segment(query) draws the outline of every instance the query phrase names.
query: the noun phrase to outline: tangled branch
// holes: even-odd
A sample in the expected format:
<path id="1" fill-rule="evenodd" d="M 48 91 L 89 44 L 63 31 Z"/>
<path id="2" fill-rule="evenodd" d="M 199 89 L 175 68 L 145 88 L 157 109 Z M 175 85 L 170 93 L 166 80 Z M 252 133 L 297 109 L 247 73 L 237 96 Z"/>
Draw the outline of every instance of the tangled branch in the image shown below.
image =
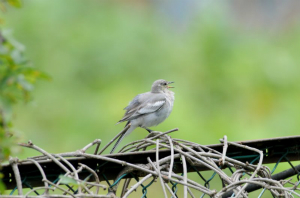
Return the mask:
<path id="1" fill-rule="evenodd" d="M 300 197 L 298 186 L 300 182 L 293 183 L 289 180 L 276 181 L 272 178 L 270 169 L 262 164 L 264 156 L 263 152 L 258 149 L 228 141 L 226 136 L 220 140 L 223 145 L 223 151 L 221 152 L 193 142 L 171 138 L 168 134 L 179 129 L 174 129 L 163 133 L 161 132 L 153 132 L 144 139 L 132 142 L 124 146 L 116 155 L 121 155 L 125 153 L 133 153 L 147 151 L 153 151 L 157 154 L 154 162 L 149 156 L 144 163 L 134 164 L 123 160 L 117 159 L 112 155 L 102 155 L 113 141 L 103 147 L 98 154 L 98 150 L 102 140 L 95 140 L 83 148 L 73 152 L 55 154 L 51 154 L 29 141 L 28 143 L 20 145 L 40 152 L 43 155 L 27 159 L 21 163 L 28 162 L 35 164 L 42 176 L 43 187 L 39 186 L 31 189 L 26 195 L 23 195 L 22 179 L 19 172 L 18 166 L 21 162 L 14 158 L 11 158 L 10 163 L 13 169 L 18 191 L 19 197 L 37 197 L 46 195 L 52 197 L 63 194 L 63 197 L 117 197 L 117 191 L 121 184 L 120 180 L 125 179 L 125 182 L 122 184 L 120 196 L 127 197 L 133 194 L 137 188 L 142 187 L 143 197 L 147 197 L 147 189 L 152 183 L 158 179 L 162 189 L 164 197 L 182 197 L 177 195 L 177 190 L 180 185 L 183 189 L 183 198 L 195 197 L 195 193 L 202 193 L 202 196 L 207 195 L 214 198 L 228 197 L 229 192 L 231 197 L 248 197 L 247 187 L 253 185 L 262 187 L 276 197 L 282 197 L 289 198 L 295 195 Z M 106 179 L 100 180 L 100 169 L 92 169 L 87 165 L 79 162 L 77 168 L 67 160 L 71 157 L 100 160 L 124 166 L 121 172 L 118 173 L 112 184 Z M 227 149 L 231 146 L 239 147 L 253 153 L 257 153 L 257 159 L 258 163 L 255 165 L 247 162 L 243 162 L 227 156 Z M 50 181 L 47 175 L 44 171 L 41 162 L 47 160 L 51 161 L 61 168 L 64 173 L 55 181 Z M 209 181 L 216 175 L 222 180 L 222 187 L 218 189 L 210 189 Z M 210 180 L 205 180 L 199 171 L 199 166 L 215 172 Z M 204 180 L 203 186 L 200 181 L 195 181 L 189 178 L 187 173 L 192 170 Z M 85 152 L 96 144 L 95 150 L 92 155 Z M 89 175 L 83 179 L 80 175 L 84 170 L 88 171 Z M 170 154 L 160 158 L 160 151 L 165 150 Z M 137 182 L 129 188 L 133 177 Z M 232 172 L 228 174 L 223 170 L 228 167 Z M 174 170 L 182 170 L 180 175 L 174 173 Z M 8 196 L 0 195 L 0 197 L 17 197 L 12 195 Z M 34 191 L 38 196 L 30 196 Z M 149 184 L 145 185 L 146 180 Z"/>

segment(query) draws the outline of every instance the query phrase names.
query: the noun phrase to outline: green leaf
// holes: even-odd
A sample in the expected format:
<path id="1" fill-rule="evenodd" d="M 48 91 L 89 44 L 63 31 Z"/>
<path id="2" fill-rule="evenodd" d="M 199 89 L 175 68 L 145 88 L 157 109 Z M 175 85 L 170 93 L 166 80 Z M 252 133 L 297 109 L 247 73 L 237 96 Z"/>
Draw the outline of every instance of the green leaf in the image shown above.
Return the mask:
<path id="1" fill-rule="evenodd" d="M 66 176 L 60 175 L 59 177 L 61 181 L 62 184 L 73 184 L 77 185 L 76 179 L 75 181 L 73 178 L 71 178 Z"/>
<path id="2" fill-rule="evenodd" d="M 27 82 L 24 76 L 25 75 L 20 74 L 19 76 L 18 74 L 17 80 L 19 84 L 17 85 L 19 85 L 21 90 L 29 91 L 33 90 L 33 85 L 31 83 Z"/>

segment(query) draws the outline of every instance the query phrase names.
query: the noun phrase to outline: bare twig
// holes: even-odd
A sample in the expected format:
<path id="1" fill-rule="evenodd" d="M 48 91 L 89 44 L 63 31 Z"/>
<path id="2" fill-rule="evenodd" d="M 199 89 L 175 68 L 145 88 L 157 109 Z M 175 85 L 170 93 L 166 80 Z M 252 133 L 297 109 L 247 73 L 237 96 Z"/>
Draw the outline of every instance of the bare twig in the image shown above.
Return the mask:
<path id="1" fill-rule="evenodd" d="M 59 189 L 73 197 L 76 197 L 74 195 L 63 188 L 62 188 L 59 186 L 53 183 L 46 179 L 47 180 L 43 179 L 43 182 L 46 182 L 51 185 L 54 186 Z"/>
<path id="2" fill-rule="evenodd" d="M 224 146 L 223 147 L 223 152 L 221 160 L 221 163 L 224 167 L 225 161 L 225 159 L 228 146 L 227 141 L 227 137 L 228 136 L 224 135 L 223 142 Z"/>
<path id="3" fill-rule="evenodd" d="M 111 197 L 116 198 L 116 194 L 118 186 L 122 186 L 121 197 L 127 197 L 134 191 L 144 182 L 151 177 L 158 178 L 164 194 L 164 197 L 168 197 L 167 190 L 173 198 L 176 196 L 167 183 L 168 181 L 175 182 L 183 187 L 184 198 L 187 198 L 188 194 L 193 198 L 195 197 L 191 189 L 201 192 L 210 197 L 227 197 L 228 194 L 234 193 L 236 197 L 248 197 L 246 192 L 250 186 L 256 185 L 262 187 L 276 197 L 284 197 L 289 198 L 293 195 L 300 196 L 298 186 L 300 182 L 293 183 L 290 179 L 286 180 L 276 181 L 273 177 L 269 168 L 262 165 L 263 159 L 263 152 L 258 149 L 232 142 L 228 142 L 226 134 L 220 141 L 223 143 L 223 150 L 219 151 L 190 141 L 172 138 L 166 134 L 179 130 L 175 129 L 163 133 L 158 131 L 153 132 L 144 139 L 135 141 L 126 145 L 119 151 L 118 156 L 114 155 L 101 155 L 115 140 L 127 130 L 131 126 L 126 126 L 123 130 L 98 152 L 101 140 L 97 139 L 77 151 L 57 154 L 51 154 L 30 142 L 21 145 L 38 151 L 44 155 L 31 158 L 20 162 L 15 158 L 9 159 L 14 173 L 19 195 L 6 196 L 10 198 L 37 198 L 43 196 L 50 198 L 63 197 L 61 198 L 86 197 Z M 44 186 L 42 187 L 32 188 L 24 197 L 22 190 L 22 182 L 20 173 L 18 169 L 18 165 L 27 165 L 34 164 L 42 175 Z M 198 171 L 204 167 L 214 172 L 219 176 L 222 181 L 223 187 L 217 191 L 207 188 L 207 184 L 213 177 L 204 185 L 190 179 L 187 173 L 193 167 L 205 181 L 205 179 Z M 114 179 L 114 183 L 109 187 L 100 183 L 99 175 L 107 171 L 99 166 L 90 166 L 90 161 L 87 160 L 85 164 L 79 163 L 86 159 L 95 159 L 113 164 L 124 166 Z M 240 161 L 226 156 L 228 145 L 239 147 L 259 154 L 259 162 L 255 165 Z M 52 182 L 47 179 L 48 169 L 44 169 L 44 164 L 52 161 L 58 165 L 64 175 L 56 182 Z M 146 155 L 150 153 L 155 154 L 156 162 L 153 162 L 149 156 L 146 161 L 140 160 L 137 164 L 127 161 L 129 152 L 132 157 L 137 156 L 142 153 Z M 74 192 L 72 184 L 67 190 L 61 187 L 64 176 L 72 179 L 78 184 L 78 190 Z M 142 177 L 138 182 L 128 189 L 129 184 L 132 177 Z M 49 189 L 53 190 L 57 189 L 62 191 L 61 195 L 53 195 L 48 193 Z M 38 190 L 45 190 L 41 196 L 32 196 L 31 193 Z M 108 189 L 108 195 L 99 195 L 99 188 Z M 96 148 L 93 154 L 86 153 L 86 151 L 96 144 Z M 298 166 L 291 165 L 293 174 L 297 174 Z M 232 173 L 228 173 L 221 168 L 232 167 Z M 178 175 L 173 172 L 181 171 L 181 165 L 183 176 Z M 291 184 L 293 187 L 285 187 L 286 184 Z M 120 182 L 122 178 L 126 178 L 124 183 Z M 85 176 L 85 179 L 80 179 L 79 176 Z M 168 150 L 165 152 L 159 153 L 162 150 Z M 73 157 L 70 159 L 76 161 L 72 161 L 66 157 Z M 96 188 L 95 192 L 91 189 Z M 4 198 L 1 194 L 0 198 Z"/>
<path id="4" fill-rule="evenodd" d="M 253 148 L 250 147 L 245 145 L 241 145 L 237 143 L 232 142 L 228 142 L 228 144 L 229 144 L 239 147 L 253 151 L 259 153 L 260 157 L 259 162 L 256 169 L 253 173 L 251 177 L 250 176 L 249 180 L 253 179 L 260 169 L 262 165 L 263 157 L 263 152 L 257 149 Z M 240 197 L 239 196 L 248 185 L 248 183 L 246 183 L 239 191 L 236 195 L 236 197 Z M 221 141 L 222 143 L 222 140 Z"/>
<path id="5" fill-rule="evenodd" d="M 129 189 L 127 189 L 130 183 L 131 179 L 132 178 L 127 178 L 124 183 L 121 194 L 121 197 L 123 197 L 128 190 Z"/>
<path id="6" fill-rule="evenodd" d="M 37 161 L 30 159 L 28 160 L 31 161 L 36 165 L 40 172 L 42 176 L 42 178 L 46 180 L 47 178 L 45 173 L 41 166 Z M 45 194 L 48 194 L 48 190 L 49 190 L 47 182 L 44 182 L 45 187 L 46 191 L 45 189 Z"/>
<path id="7" fill-rule="evenodd" d="M 156 142 L 156 162 L 157 166 L 156 170 L 159 176 L 161 184 L 164 194 L 165 198 L 167 198 L 167 196 L 164 184 L 163 183 L 164 181 L 162 179 L 160 170 L 160 166 L 158 162 L 159 162 L 159 139 L 157 139 Z M 150 158 L 148 158 L 150 161 L 151 162 Z"/>
<path id="8" fill-rule="evenodd" d="M 50 154 L 44 150 L 35 145 L 30 141 L 29 140 L 28 144 L 21 143 L 18 145 L 25 147 L 31 148 L 36 150 L 42 153 L 47 156 L 51 159 L 66 172 L 69 172 L 69 170 L 60 162 L 54 157 Z"/>
<path id="9" fill-rule="evenodd" d="M 152 176 L 152 174 L 149 174 L 142 179 L 129 189 L 125 195 L 124 194 L 123 198 L 127 198 L 130 193 L 132 192 L 141 184 Z"/>
<path id="10" fill-rule="evenodd" d="M 23 195 L 22 187 L 22 183 L 20 173 L 19 171 L 17 161 L 18 163 L 18 158 L 14 158 L 10 157 L 9 162 L 11 165 L 14 173 L 17 186 L 18 190 L 18 194 L 21 195 Z"/>
<path id="11" fill-rule="evenodd" d="M 176 196 L 170 188 L 166 182 L 165 185 L 168 190 L 172 196 L 174 198 L 176 198 Z"/>
<path id="12" fill-rule="evenodd" d="M 181 156 L 183 167 L 184 180 L 183 180 L 186 184 L 187 182 L 187 167 L 185 157 L 184 155 Z M 188 187 L 186 186 L 184 186 L 184 198 L 187 198 L 187 191 Z"/>
<path id="13" fill-rule="evenodd" d="M 25 198 L 29 196 L 28 195 L 35 191 L 43 189 L 47 189 L 45 191 L 53 190 L 53 191 L 56 189 L 49 187 L 36 187 L 38 188 L 33 188 L 33 189 L 29 191 L 25 194 Z"/>
<path id="14" fill-rule="evenodd" d="M 171 156 L 171 158 L 170 162 L 171 160 L 170 165 L 169 172 L 169 176 L 170 178 L 173 170 L 174 160 L 174 150 L 172 141 L 170 137 L 166 135 L 169 141 Z"/>
<path id="15" fill-rule="evenodd" d="M 82 147 L 81 152 L 85 153 L 87 149 L 88 149 L 94 145 L 97 144 L 97 147 L 99 147 L 101 143 L 101 140 L 99 139 L 97 139 L 87 145 L 83 148 Z"/>
<path id="16" fill-rule="evenodd" d="M 100 182 L 99 178 L 97 174 L 94 170 L 87 166 L 81 163 L 78 163 L 79 165 L 83 167 L 83 168 L 88 170 L 94 177 L 96 181 L 96 183 L 100 186 L 105 190 L 107 187 L 104 185 L 100 184 Z M 100 193 L 99 192 L 99 187 L 97 186 L 96 190 L 96 194 Z"/>

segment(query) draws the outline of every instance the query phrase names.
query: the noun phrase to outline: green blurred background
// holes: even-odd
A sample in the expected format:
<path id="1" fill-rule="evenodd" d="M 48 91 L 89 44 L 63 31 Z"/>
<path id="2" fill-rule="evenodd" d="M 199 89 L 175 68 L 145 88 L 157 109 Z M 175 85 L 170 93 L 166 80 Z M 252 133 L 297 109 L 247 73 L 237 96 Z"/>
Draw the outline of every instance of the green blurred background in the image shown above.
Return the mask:
<path id="1" fill-rule="evenodd" d="M 38 69 L 44 71 L 52 77 L 52 81 L 39 81 L 33 94 L 34 100 L 26 104 L 20 104 L 15 108 L 14 127 L 22 132 L 24 141 L 30 140 L 52 153 L 64 152 L 76 150 L 99 138 L 105 144 L 123 128 L 123 124 L 114 125 L 124 115 L 122 110 L 135 95 L 150 90 L 152 82 L 157 79 L 164 79 L 175 82 L 175 102 L 172 114 L 166 121 L 153 129 L 163 131 L 178 127 L 179 131 L 171 136 L 203 144 L 215 144 L 226 134 L 230 141 L 249 140 L 284 136 L 299 135 L 300 121 L 300 67 L 300 30 L 299 11 L 300 5 L 298 1 L 234 1 L 212 2 L 207 0 L 169 1 L 115 1 L 53 0 L 49 1 L 25 0 L 22 9 L 9 9 L 4 15 L 6 22 L 5 26 L 14 30 L 14 37 L 26 46 L 26 55 Z M 143 138 L 148 134 L 145 130 L 138 129 L 123 140 L 123 145 L 131 141 Z M 37 153 L 24 150 L 19 157 L 24 158 Z"/>

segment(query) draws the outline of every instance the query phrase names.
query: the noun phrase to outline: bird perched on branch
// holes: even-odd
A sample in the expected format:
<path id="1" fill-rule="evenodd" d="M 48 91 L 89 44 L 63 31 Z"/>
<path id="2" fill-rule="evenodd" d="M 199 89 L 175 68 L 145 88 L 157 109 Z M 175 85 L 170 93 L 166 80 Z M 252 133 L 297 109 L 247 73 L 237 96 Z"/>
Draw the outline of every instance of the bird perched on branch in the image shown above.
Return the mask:
<path id="1" fill-rule="evenodd" d="M 124 131 L 115 144 L 113 148 L 110 153 L 113 153 L 116 148 L 121 141 L 124 137 L 132 132 L 135 128 L 140 127 L 145 128 L 149 133 L 153 131 L 147 127 L 155 126 L 159 124 L 165 120 L 169 116 L 171 112 L 173 107 L 174 97 L 174 92 L 170 91 L 169 88 L 175 88 L 168 85 L 175 82 L 169 82 L 165 80 L 156 80 L 153 84 L 150 92 L 143 93 L 138 95 L 130 102 L 128 106 L 123 109 L 126 110 L 125 114 L 121 120 L 116 124 L 126 121 L 128 122 L 125 126 Z"/>

